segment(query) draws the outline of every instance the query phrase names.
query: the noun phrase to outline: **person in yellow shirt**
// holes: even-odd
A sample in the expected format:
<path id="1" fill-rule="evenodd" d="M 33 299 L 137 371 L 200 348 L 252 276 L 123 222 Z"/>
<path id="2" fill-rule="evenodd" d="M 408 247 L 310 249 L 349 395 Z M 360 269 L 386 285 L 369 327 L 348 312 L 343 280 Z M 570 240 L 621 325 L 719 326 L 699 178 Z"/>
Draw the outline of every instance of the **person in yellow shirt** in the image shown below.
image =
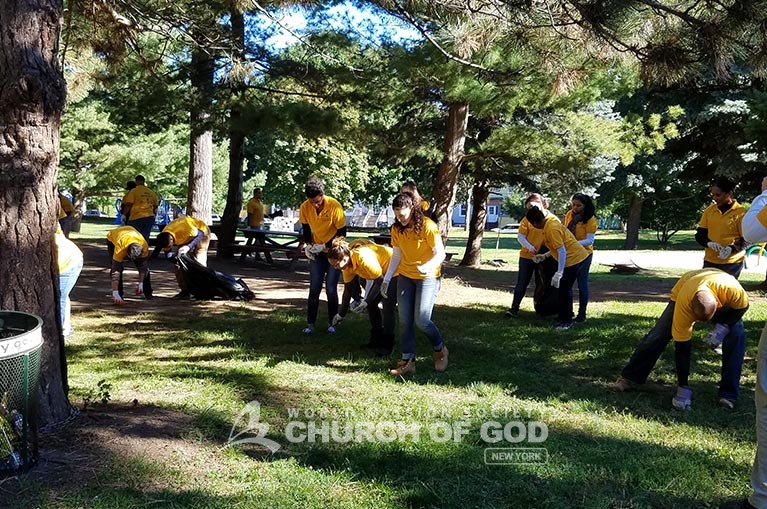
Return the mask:
<path id="1" fill-rule="evenodd" d="M 704 268 L 685 273 L 672 288 L 668 304 L 655 325 L 637 345 L 628 363 L 623 369 L 620 378 L 607 387 L 618 392 L 630 390 L 644 383 L 669 342 L 674 339 L 678 388 L 672 403 L 675 408 L 685 410 L 691 407 L 692 390 L 688 384 L 693 326 L 696 321 L 712 321 L 722 340 L 722 367 L 718 393 L 719 406 L 732 410 L 739 395 L 739 386 L 746 345 L 746 340 L 742 318 L 749 306 L 746 292 L 734 277 L 718 269 Z"/>
<path id="2" fill-rule="evenodd" d="M 351 310 L 356 313 L 361 313 L 367 310 L 371 327 L 370 340 L 365 346 L 373 351 L 376 355 L 387 356 L 391 354 L 394 344 L 394 333 L 396 322 L 396 298 L 384 299 L 380 290 L 393 253 L 392 247 L 376 244 L 366 239 L 360 239 L 347 243 L 344 238 L 336 238 L 328 252 L 330 264 L 341 271 L 344 284 L 344 292 L 338 313 L 333 320 L 333 325 L 337 326 L 344 318 L 349 307 L 349 303 L 354 293 L 360 289 L 356 278 L 360 278 L 366 281 L 365 299 Z M 396 275 L 390 280 L 388 292 L 396 296 Z M 379 307 L 380 302 L 383 306 L 383 316 Z"/>
<path id="3" fill-rule="evenodd" d="M 164 227 L 161 233 L 157 236 L 155 249 L 152 255 L 153 258 L 162 253 L 169 258 L 188 254 L 203 266 L 207 266 L 207 258 L 210 241 L 210 231 L 205 221 L 189 216 L 184 216 L 173 220 Z M 180 267 L 176 264 L 174 272 L 180 291 L 174 298 L 179 299 L 187 299 L 191 297 L 184 274 Z"/>
<path id="4" fill-rule="evenodd" d="M 381 292 L 386 299 L 395 296 L 390 289 L 393 279 L 397 276 L 396 298 L 399 312 L 402 358 L 395 367 L 388 372 L 393 376 L 399 376 L 415 373 L 415 327 L 424 332 L 432 346 L 435 371 L 442 372 L 447 369 L 449 352 L 444 342 L 441 332 L 431 319 L 434 304 L 441 285 L 441 264 L 445 258 L 445 250 L 438 226 L 430 219 L 425 217 L 421 202 L 410 193 L 398 193 L 391 204 L 395 215 L 395 222 L 391 228 L 392 257 L 382 283 Z"/>
<path id="5" fill-rule="evenodd" d="M 73 329 L 71 323 L 71 301 L 69 296 L 77 281 L 83 267 L 83 255 L 80 249 L 70 240 L 65 237 L 60 227 L 55 234 L 55 243 L 59 276 L 59 300 L 60 322 L 62 329 L 62 333 L 65 338 L 70 337 L 73 333 Z"/>
<path id="6" fill-rule="evenodd" d="M 319 309 L 319 298 L 324 282 L 328 309 L 328 333 L 336 333 L 332 320 L 338 312 L 338 299 L 337 286 L 341 275 L 340 271 L 330 264 L 327 255 L 327 249 L 331 247 L 334 237 L 346 237 L 346 219 L 343 207 L 338 201 L 325 195 L 323 181 L 317 177 L 311 177 L 305 184 L 304 192 L 307 199 L 300 205 L 299 220 L 302 225 L 302 232 L 306 255 L 310 265 L 310 286 L 307 309 L 307 325 L 302 332 L 307 335 L 314 332 Z"/>
<path id="7" fill-rule="evenodd" d="M 127 225 L 128 217 L 127 213 L 125 200 L 129 192 L 136 187 L 136 182 L 131 180 L 126 182 L 126 192 L 123 196 L 120 203 L 120 216 L 122 225 Z"/>
<path id="8" fill-rule="evenodd" d="M 247 219 L 248 228 L 253 228 L 262 229 L 265 215 L 265 206 L 262 202 L 262 188 L 255 188 L 253 192 L 253 197 L 246 203 Z"/>
<path id="9" fill-rule="evenodd" d="M 724 271 L 738 278 L 744 265 L 746 243 L 743 237 L 742 228 L 742 220 L 747 210 L 732 197 L 735 185 L 731 180 L 721 176 L 711 188 L 711 193 L 714 203 L 705 209 L 701 217 L 695 236 L 696 241 L 705 248 L 703 267 L 713 267 Z"/>
<path id="10" fill-rule="evenodd" d="M 135 295 L 142 295 L 147 299 L 152 299 L 152 290 L 148 265 L 149 252 L 148 243 L 140 232 L 131 226 L 122 226 L 107 232 L 107 243 L 108 251 L 112 261 L 110 272 L 112 298 L 114 303 L 120 305 L 124 304 L 123 277 L 123 264 L 125 260 L 134 262 L 138 271 L 138 276 Z"/>
<path id="11" fill-rule="evenodd" d="M 579 303 L 578 312 L 574 320 L 575 323 L 584 323 L 586 319 L 586 311 L 589 300 L 589 288 L 588 279 L 593 256 L 593 249 L 598 223 L 595 213 L 595 206 L 590 196 L 582 193 L 575 193 L 571 199 L 571 209 L 565 214 L 564 223 L 577 240 L 588 251 L 588 256 L 584 261 L 577 278 L 577 282 L 579 297 Z"/>
<path id="12" fill-rule="evenodd" d="M 551 285 L 558 289 L 557 295 L 559 323 L 555 326 L 555 330 L 562 331 L 571 328 L 573 324 L 573 295 L 572 288 L 582 269 L 584 260 L 588 257 L 588 252 L 575 238 L 573 234 L 559 221 L 547 221 L 543 211 L 538 208 L 534 207 L 528 210 L 525 217 L 534 228 L 543 231 L 543 244 L 548 248 L 548 252 L 534 255 L 533 262 L 541 263 L 548 257 L 553 257 L 557 262 L 557 270 L 551 281 Z"/>
<path id="13" fill-rule="evenodd" d="M 74 218 L 74 207 L 71 201 L 66 196 L 59 192 L 60 205 L 58 218 L 59 224 L 64 236 L 68 238 L 71 231 Z"/>
<path id="14" fill-rule="evenodd" d="M 159 202 L 157 195 L 145 185 L 145 179 L 143 175 L 138 175 L 135 177 L 136 187 L 130 190 L 123 200 L 123 209 L 124 213 L 128 218 L 127 224 L 133 227 L 140 232 L 147 242 L 149 242 L 151 231 L 154 224 Z"/>

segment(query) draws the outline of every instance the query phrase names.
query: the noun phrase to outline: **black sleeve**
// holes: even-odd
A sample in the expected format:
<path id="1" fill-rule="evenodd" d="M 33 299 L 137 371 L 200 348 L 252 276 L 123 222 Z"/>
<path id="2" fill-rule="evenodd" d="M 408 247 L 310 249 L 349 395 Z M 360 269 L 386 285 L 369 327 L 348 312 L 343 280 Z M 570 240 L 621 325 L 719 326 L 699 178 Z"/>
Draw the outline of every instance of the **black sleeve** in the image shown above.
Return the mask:
<path id="1" fill-rule="evenodd" d="M 343 227 L 338 229 L 335 235 L 327 242 L 325 244 L 328 248 L 332 247 L 333 240 L 338 237 L 346 237 L 347 233 L 347 231 L 346 226 Z"/>
<path id="2" fill-rule="evenodd" d="M 355 277 L 351 282 L 344 284 L 344 290 L 338 312 L 339 316 L 345 317 L 348 312 L 351 299 L 353 294 L 354 286 L 358 287 L 358 283 Z"/>
<path id="3" fill-rule="evenodd" d="M 205 235 L 205 231 L 203 230 L 199 230 L 198 228 L 198 232 L 196 236 L 196 237 L 186 244 L 185 245 L 189 247 L 191 249 L 195 247 L 204 237 Z"/>
<path id="4" fill-rule="evenodd" d="M 306 223 L 302 223 L 302 231 L 303 239 L 306 244 L 312 244 L 313 242 L 313 238 L 310 226 Z"/>
<path id="5" fill-rule="evenodd" d="M 743 251 L 746 247 L 747 243 L 743 237 L 739 237 L 734 240 L 734 241 L 731 247 L 733 248 L 733 253 Z"/>
<path id="6" fill-rule="evenodd" d="M 711 320 L 712 323 L 719 324 L 724 324 L 730 327 L 741 320 L 748 308 L 748 305 L 744 308 L 740 309 L 735 309 L 727 307 L 722 308 L 715 313 Z"/>
<path id="7" fill-rule="evenodd" d="M 698 244 L 704 247 L 707 247 L 707 243 L 710 241 L 708 237 L 708 229 L 704 228 L 698 227 L 695 234 L 695 239 Z"/>

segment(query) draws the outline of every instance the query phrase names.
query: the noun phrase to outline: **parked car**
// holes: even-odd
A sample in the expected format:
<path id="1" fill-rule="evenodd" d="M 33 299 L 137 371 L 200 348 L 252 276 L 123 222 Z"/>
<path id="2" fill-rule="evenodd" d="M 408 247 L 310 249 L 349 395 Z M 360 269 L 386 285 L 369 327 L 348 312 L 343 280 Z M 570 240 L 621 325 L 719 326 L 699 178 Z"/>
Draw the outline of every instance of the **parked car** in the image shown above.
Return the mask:
<path id="1" fill-rule="evenodd" d="M 91 209 L 86 211 L 83 215 L 83 217 L 109 217 L 108 214 L 104 213 L 99 210 L 93 209 Z"/>
<path id="2" fill-rule="evenodd" d="M 220 215 L 214 212 L 212 212 L 211 215 L 211 219 L 212 223 L 217 224 L 221 223 L 221 219 Z"/>
<path id="3" fill-rule="evenodd" d="M 519 224 L 514 223 L 516 224 L 507 224 L 502 227 L 498 228 L 499 227 L 493 228 L 490 230 L 494 232 L 507 233 L 518 233 L 519 225 Z"/>

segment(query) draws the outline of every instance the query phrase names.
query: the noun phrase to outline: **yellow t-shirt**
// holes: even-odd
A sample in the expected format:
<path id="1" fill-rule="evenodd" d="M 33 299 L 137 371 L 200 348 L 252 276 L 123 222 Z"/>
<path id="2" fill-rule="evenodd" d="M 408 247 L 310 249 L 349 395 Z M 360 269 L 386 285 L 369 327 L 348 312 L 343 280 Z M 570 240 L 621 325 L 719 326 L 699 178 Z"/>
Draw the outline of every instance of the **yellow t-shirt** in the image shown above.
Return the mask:
<path id="1" fill-rule="evenodd" d="M 543 229 L 538 229 L 533 227 L 526 218 L 523 218 L 520 223 L 518 230 L 518 234 L 522 234 L 526 236 L 527 241 L 539 251 L 543 244 L 544 238 Z M 520 250 L 520 258 L 532 259 L 535 253 L 531 253 L 526 247 L 522 246 Z M 545 220 L 546 222 L 553 221 L 559 222 L 559 219 L 553 214 L 547 213 Z"/>
<path id="2" fill-rule="evenodd" d="M 413 279 L 424 279 L 429 276 L 434 277 L 441 277 L 441 266 L 437 267 L 434 274 L 426 275 L 420 273 L 417 268 L 433 258 L 434 254 L 433 250 L 437 244 L 437 238 L 441 236 L 438 227 L 431 219 L 424 217 L 423 226 L 420 236 L 411 228 L 401 233 L 396 223 L 391 228 L 391 247 L 399 247 L 402 253 L 401 260 L 395 275 L 401 275 Z"/>
<path id="3" fill-rule="evenodd" d="M 598 227 L 598 221 L 593 215 L 586 223 L 580 222 L 576 223 L 574 236 L 578 241 L 586 239 L 589 234 L 596 234 Z M 569 225 L 573 214 L 571 209 L 565 215 L 563 224 L 567 227 Z M 590 255 L 593 251 L 593 244 L 584 247 Z"/>
<path id="4" fill-rule="evenodd" d="M 690 340 L 696 319 L 692 309 L 692 300 L 695 294 L 700 290 L 708 288 L 716 300 L 718 310 L 724 307 L 735 309 L 742 309 L 748 307 L 748 298 L 747 294 L 738 281 L 732 276 L 716 268 L 704 268 L 685 273 L 671 290 L 670 300 L 675 302 L 674 314 L 672 324 L 672 336 L 675 341 L 685 341 Z"/>
<path id="5" fill-rule="evenodd" d="M 300 206 L 299 217 L 299 222 L 303 224 L 308 224 L 311 230 L 314 244 L 325 244 L 333 238 L 339 229 L 346 226 L 346 219 L 343 207 L 338 201 L 325 195 L 324 199 L 325 203 L 323 209 L 318 213 L 309 200 L 304 201 Z"/>
<path id="6" fill-rule="evenodd" d="M 134 220 L 154 216 L 159 202 L 156 194 L 144 185 L 138 185 L 126 194 L 123 200 L 124 203 L 132 205 L 130 212 L 129 220 Z"/>
<path id="7" fill-rule="evenodd" d="M 199 230 L 208 235 L 208 228 L 204 221 L 190 216 L 185 216 L 173 220 L 164 227 L 162 231 L 170 233 L 174 238 L 174 245 L 181 246 L 187 244 L 197 236 Z"/>
<path id="8" fill-rule="evenodd" d="M 559 247 L 564 246 L 566 251 L 566 256 L 565 267 L 569 267 L 578 263 L 584 260 L 588 257 L 588 253 L 584 247 L 578 243 L 576 239 L 570 231 L 559 221 L 546 221 L 543 229 L 544 243 L 550 251 L 554 259 L 558 261 L 558 251 Z"/>
<path id="9" fill-rule="evenodd" d="M 73 205 L 70 200 L 66 197 L 60 194 L 60 206 L 58 219 L 64 218 L 73 213 L 74 213 L 74 209 Z"/>
<path id="10" fill-rule="evenodd" d="M 57 229 L 55 236 L 55 241 L 57 256 L 58 269 L 60 274 L 68 270 L 76 263 L 83 260 L 83 254 L 76 244 L 65 237 L 61 229 Z"/>
<path id="11" fill-rule="evenodd" d="M 141 257 L 149 257 L 149 248 L 147 243 L 143 236 L 134 228 L 130 226 L 124 226 L 113 229 L 107 233 L 107 238 L 115 247 L 113 258 L 114 261 L 121 262 L 125 259 L 127 252 L 129 246 L 134 243 L 139 243 L 142 247 L 142 253 Z"/>
<path id="12" fill-rule="evenodd" d="M 344 283 L 348 283 L 358 276 L 366 280 L 374 280 L 384 275 L 388 269 L 393 251 L 391 247 L 372 243 L 355 246 L 351 251 L 350 256 L 350 263 L 342 272 Z"/>
<path id="13" fill-rule="evenodd" d="M 735 240 L 743 236 L 741 223 L 746 211 L 736 200 L 730 209 L 723 214 L 714 203 L 705 209 L 699 223 L 699 227 L 708 229 L 708 239 L 724 246 L 732 245 Z M 704 260 L 716 264 L 726 264 L 740 262 L 745 256 L 745 251 L 742 250 L 736 253 L 732 253 L 729 258 L 723 259 L 719 258 L 718 252 L 706 246 Z"/>
<path id="14" fill-rule="evenodd" d="M 259 228 L 263 225 L 264 219 L 264 214 L 265 206 L 260 200 L 255 198 L 251 198 L 247 203 L 246 210 L 248 214 L 249 220 L 248 226 L 252 228 Z"/>

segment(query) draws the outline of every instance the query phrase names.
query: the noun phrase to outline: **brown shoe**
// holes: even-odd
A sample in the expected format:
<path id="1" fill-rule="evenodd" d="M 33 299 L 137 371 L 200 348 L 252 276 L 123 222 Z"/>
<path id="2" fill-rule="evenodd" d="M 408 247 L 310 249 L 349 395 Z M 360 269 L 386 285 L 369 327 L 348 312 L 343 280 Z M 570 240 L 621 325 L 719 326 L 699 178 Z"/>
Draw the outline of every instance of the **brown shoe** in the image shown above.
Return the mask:
<path id="1" fill-rule="evenodd" d="M 435 351 L 433 354 L 434 359 L 435 371 L 440 372 L 444 372 L 448 365 L 448 358 L 449 352 L 446 346 L 444 344 L 441 351 Z"/>
<path id="2" fill-rule="evenodd" d="M 625 392 L 630 391 L 636 388 L 637 384 L 624 377 L 619 377 L 616 381 L 607 385 L 608 389 L 615 392 Z"/>
<path id="3" fill-rule="evenodd" d="M 413 359 L 408 360 L 402 359 L 397 364 L 396 368 L 390 370 L 389 374 L 393 376 L 401 376 L 407 374 L 414 374 L 416 371 L 415 360 Z"/>

